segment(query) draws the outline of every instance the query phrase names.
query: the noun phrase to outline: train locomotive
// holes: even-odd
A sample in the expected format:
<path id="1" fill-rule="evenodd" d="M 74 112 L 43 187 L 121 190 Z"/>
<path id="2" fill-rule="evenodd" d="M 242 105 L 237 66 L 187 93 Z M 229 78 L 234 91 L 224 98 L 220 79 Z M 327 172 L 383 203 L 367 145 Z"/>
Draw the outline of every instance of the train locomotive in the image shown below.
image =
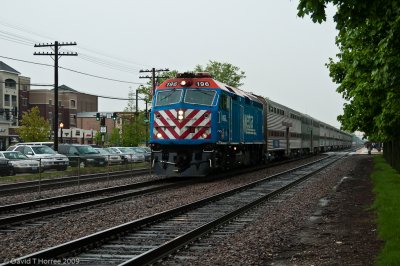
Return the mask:
<path id="1" fill-rule="evenodd" d="M 167 176 L 205 176 L 215 171 L 223 171 L 242 166 L 247 166 L 264 163 L 277 158 L 295 156 L 307 153 L 315 153 L 331 149 L 341 148 L 351 145 L 351 135 L 328 126 L 322 137 L 320 127 L 324 124 L 308 116 L 262 97 L 227 85 L 214 79 L 207 73 L 180 73 L 174 78 L 166 80 L 156 88 L 153 96 L 152 109 L 150 115 L 150 143 L 153 155 L 153 167 L 156 174 Z"/>
<path id="2" fill-rule="evenodd" d="M 194 176 L 204 176 L 216 169 L 229 169 L 238 165 L 247 165 L 253 163 L 260 163 L 265 153 L 263 105 L 259 98 L 253 95 L 214 80 L 208 73 L 183 73 L 172 79 L 168 79 L 158 86 L 155 92 L 150 117 L 151 132 L 150 141 L 153 153 L 153 165 L 156 173 L 169 176 L 183 175 Z"/>

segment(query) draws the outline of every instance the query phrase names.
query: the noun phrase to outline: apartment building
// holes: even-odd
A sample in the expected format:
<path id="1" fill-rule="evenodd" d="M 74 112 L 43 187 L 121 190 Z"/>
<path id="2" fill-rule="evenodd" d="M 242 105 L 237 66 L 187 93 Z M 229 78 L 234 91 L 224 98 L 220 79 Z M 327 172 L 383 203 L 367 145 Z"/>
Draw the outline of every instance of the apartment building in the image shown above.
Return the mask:
<path id="1" fill-rule="evenodd" d="M 0 150 L 4 150 L 10 143 L 19 141 L 18 136 L 15 132 L 15 128 L 18 127 L 18 121 L 23 111 L 25 111 L 29 108 L 28 101 L 29 103 L 30 77 L 25 77 L 20 75 L 21 73 L 0 60 Z"/>

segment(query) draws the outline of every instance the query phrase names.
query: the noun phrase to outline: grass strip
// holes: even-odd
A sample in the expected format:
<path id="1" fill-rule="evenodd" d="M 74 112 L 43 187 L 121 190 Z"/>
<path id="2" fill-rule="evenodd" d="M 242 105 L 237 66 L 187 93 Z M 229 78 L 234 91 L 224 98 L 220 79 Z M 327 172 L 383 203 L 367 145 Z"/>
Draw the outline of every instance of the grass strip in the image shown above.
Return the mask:
<path id="1" fill-rule="evenodd" d="M 400 174 L 395 170 L 384 160 L 383 156 L 374 156 L 374 170 L 372 174 L 372 179 L 374 186 L 375 200 L 373 204 L 373 207 L 377 213 L 378 232 L 379 236 L 384 242 L 384 246 L 377 258 L 377 265 L 400 265 Z"/>

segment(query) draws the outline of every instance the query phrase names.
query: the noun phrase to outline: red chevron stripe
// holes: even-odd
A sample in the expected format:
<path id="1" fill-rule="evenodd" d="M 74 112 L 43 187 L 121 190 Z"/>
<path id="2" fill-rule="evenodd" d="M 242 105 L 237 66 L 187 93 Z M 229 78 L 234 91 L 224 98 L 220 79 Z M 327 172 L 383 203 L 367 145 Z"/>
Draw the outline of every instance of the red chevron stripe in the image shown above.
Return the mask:
<path id="1" fill-rule="evenodd" d="M 168 135 L 166 134 L 162 128 L 158 128 L 158 132 L 156 133 L 161 133 L 161 134 L 164 140 L 165 139 L 169 139 Z"/>
<path id="2" fill-rule="evenodd" d="M 209 128 L 205 127 L 202 127 L 193 137 L 193 139 L 197 139 L 201 137 L 200 136 Z M 209 139 L 211 136 L 209 133 L 206 139 Z"/>
<path id="3" fill-rule="evenodd" d="M 210 118 L 205 118 L 206 113 L 210 116 L 211 111 L 206 111 L 199 117 L 194 121 L 191 120 L 202 110 L 192 110 L 188 115 L 183 121 L 179 121 L 171 111 L 172 110 L 164 110 L 155 112 L 155 116 L 159 115 L 159 118 L 154 120 L 155 127 L 157 127 L 158 132 L 161 133 L 164 139 L 170 139 L 166 131 L 170 132 L 174 139 L 186 139 L 190 133 L 192 127 L 197 127 L 206 119 L 210 120 L 190 139 L 196 139 L 200 138 L 203 133 L 210 127 L 211 123 Z M 184 132 L 180 132 L 184 126 L 188 127 Z M 164 117 L 165 115 L 171 120 L 169 121 Z M 186 113 L 187 110 L 181 109 Z M 210 134 L 209 134 L 207 138 L 210 138 Z M 156 132 L 153 134 L 155 135 L 158 133 Z M 176 132 L 176 128 L 177 130 L 179 133 Z"/>
<path id="4" fill-rule="evenodd" d="M 171 120 L 173 124 L 171 125 L 177 126 L 179 127 L 179 123 L 177 117 L 176 118 L 174 114 L 171 114 L 173 113 L 169 110 L 164 110 L 164 112 Z M 172 124 L 168 124 L 170 125 Z"/>
<path id="5" fill-rule="evenodd" d="M 179 136 L 175 131 L 173 128 L 173 126 L 168 123 L 162 115 L 161 114 L 159 119 L 163 126 L 166 126 L 167 130 L 173 135 L 176 140 L 177 138 L 178 140 Z M 166 139 L 169 139 L 169 137 L 166 137 Z"/>

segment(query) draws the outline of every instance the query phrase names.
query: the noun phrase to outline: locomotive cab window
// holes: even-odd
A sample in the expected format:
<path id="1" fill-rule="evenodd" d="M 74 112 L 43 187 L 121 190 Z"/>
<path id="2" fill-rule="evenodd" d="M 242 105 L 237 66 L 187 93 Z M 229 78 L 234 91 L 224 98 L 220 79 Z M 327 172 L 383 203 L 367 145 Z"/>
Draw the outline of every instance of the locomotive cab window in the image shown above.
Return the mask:
<path id="1" fill-rule="evenodd" d="M 162 106 L 176 103 L 180 102 L 181 97 L 182 93 L 182 90 L 173 90 L 169 91 L 160 91 L 157 93 L 156 106 Z"/>
<path id="2" fill-rule="evenodd" d="M 224 110 L 229 110 L 229 105 L 230 107 L 229 100 L 229 99 L 227 95 L 223 94 L 222 93 L 220 99 L 219 103 L 219 107 Z"/>
<path id="3" fill-rule="evenodd" d="M 211 106 L 214 100 L 215 95 L 215 91 L 207 90 L 200 90 L 197 89 L 193 90 L 187 90 L 184 98 L 184 102 L 187 103 L 198 104 L 202 105 L 206 105 Z"/>

